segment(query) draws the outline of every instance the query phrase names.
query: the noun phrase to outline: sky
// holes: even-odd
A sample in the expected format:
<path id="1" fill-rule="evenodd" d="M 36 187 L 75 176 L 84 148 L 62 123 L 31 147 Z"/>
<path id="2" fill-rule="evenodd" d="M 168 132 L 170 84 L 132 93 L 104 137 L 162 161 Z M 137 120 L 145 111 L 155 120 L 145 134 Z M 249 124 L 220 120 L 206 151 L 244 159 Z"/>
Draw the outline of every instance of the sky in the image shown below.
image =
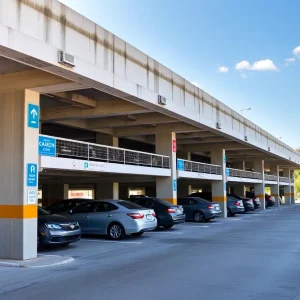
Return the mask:
<path id="1" fill-rule="evenodd" d="M 300 114 L 300 24 L 299 19 L 300 1 L 296 0 L 283 1 L 278 0 L 126 0 L 59 0 L 62 2 L 139 49 L 193 83 L 238 112 L 246 107 L 252 110 L 242 111 L 245 117 L 294 148 L 300 147 L 300 134 L 298 134 L 298 121 Z"/>

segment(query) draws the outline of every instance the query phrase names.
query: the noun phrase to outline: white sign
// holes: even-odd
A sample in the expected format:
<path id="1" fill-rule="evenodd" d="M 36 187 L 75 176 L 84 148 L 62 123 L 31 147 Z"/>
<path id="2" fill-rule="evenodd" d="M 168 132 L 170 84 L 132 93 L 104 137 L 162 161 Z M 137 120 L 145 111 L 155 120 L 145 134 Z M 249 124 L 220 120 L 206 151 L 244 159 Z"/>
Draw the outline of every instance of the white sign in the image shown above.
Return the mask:
<path id="1" fill-rule="evenodd" d="M 96 162 L 85 162 L 84 165 L 84 169 L 88 170 L 97 171 L 103 171 L 105 169 L 105 165 L 104 163 Z"/>
<path id="2" fill-rule="evenodd" d="M 30 204 L 37 204 L 36 190 L 31 189 L 27 191 L 27 203 Z"/>

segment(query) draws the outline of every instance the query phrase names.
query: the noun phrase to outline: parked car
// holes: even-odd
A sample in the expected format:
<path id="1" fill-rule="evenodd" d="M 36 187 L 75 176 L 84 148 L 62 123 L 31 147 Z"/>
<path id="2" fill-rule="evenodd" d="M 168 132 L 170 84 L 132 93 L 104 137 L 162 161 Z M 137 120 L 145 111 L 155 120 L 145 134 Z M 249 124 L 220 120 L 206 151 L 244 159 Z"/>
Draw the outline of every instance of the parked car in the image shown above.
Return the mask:
<path id="1" fill-rule="evenodd" d="M 53 204 L 46 207 L 46 208 L 44 209 L 53 214 L 68 214 L 69 211 L 79 205 L 86 202 L 91 201 L 90 199 L 83 199 L 81 198 L 77 199 L 73 198 L 75 199 L 70 199 L 62 200 L 58 201 Z"/>
<path id="2" fill-rule="evenodd" d="M 154 210 L 150 208 L 144 208 L 128 201 L 120 200 L 93 200 L 81 204 L 68 212 L 73 220 L 77 221 L 81 228 L 82 234 L 93 234 L 106 235 L 115 240 L 121 240 L 124 236 L 129 234 L 139 236 L 146 232 L 157 228 L 157 222 Z"/>
<path id="3" fill-rule="evenodd" d="M 260 198 L 256 196 L 254 192 L 248 192 L 247 190 L 246 195 L 246 197 L 251 199 L 253 200 L 254 208 L 257 209 L 261 207 L 261 205 Z"/>
<path id="4" fill-rule="evenodd" d="M 155 212 L 157 220 L 157 227 L 161 226 L 166 229 L 170 229 L 176 224 L 185 222 L 186 217 L 183 210 L 182 206 L 173 204 L 162 199 L 153 197 L 141 196 L 134 196 L 129 199 L 129 201 L 144 207 L 153 209 Z"/>
<path id="5" fill-rule="evenodd" d="M 265 201 L 266 207 L 271 207 L 275 205 L 276 205 L 276 201 L 275 197 L 271 195 L 265 194 Z"/>
<path id="6" fill-rule="evenodd" d="M 42 248 L 44 245 L 57 244 L 63 244 L 67 245 L 71 243 L 75 242 L 79 240 L 81 236 L 81 230 L 79 225 L 77 221 L 73 221 L 69 218 L 63 216 L 52 214 L 40 207 L 38 207 L 38 221 L 37 244 L 38 248 Z"/>
<path id="7" fill-rule="evenodd" d="M 177 198 L 177 203 L 183 207 L 186 216 L 186 220 L 192 220 L 196 222 L 200 222 L 209 221 L 212 219 L 216 218 L 221 217 L 221 212 L 220 205 L 217 203 L 211 202 L 201 198 L 193 197 L 186 197 L 182 198 Z"/>
<path id="8" fill-rule="evenodd" d="M 236 214 L 244 213 L 245 211 L 243 203 L 243 201 L 231 197 L 227 197 L 227 216 L 233 216 Z M 208 201 L 212 201 L 212 193 L 210 192 L 203 192 L 201 193 L 193 193 L 189 196 L 194 197 L 199 197 Z"/>
<path id="9" fill-rule="evenodd" d="M 233 194 L 229 194 L 228 193 L 227 198 L 228 196 L 234 198 L 238 200 L 242 200 L 243 202 L 244 207 L 244 211 L 245 213 L 249 211 L 254 211 L 254 204 L 252 199 L 240 196 L 241 195 Z"/>

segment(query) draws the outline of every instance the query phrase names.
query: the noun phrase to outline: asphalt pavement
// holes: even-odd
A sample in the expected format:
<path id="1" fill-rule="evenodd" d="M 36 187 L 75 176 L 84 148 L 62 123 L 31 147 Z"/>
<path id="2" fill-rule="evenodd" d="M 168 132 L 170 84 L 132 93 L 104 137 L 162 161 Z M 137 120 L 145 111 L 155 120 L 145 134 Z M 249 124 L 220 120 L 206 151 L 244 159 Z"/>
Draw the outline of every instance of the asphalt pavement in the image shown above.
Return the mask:
<path id="1" fill-rule="evenodd" d="M 86 237 L 77 243 L 66 247 L 56 247 L 43 251 L 40 255 L 61 255 L 73 257 L 74 261 L 66 265 L 36 269 L 0 267 L 0 300 L 35 300 L 102 299 L 109 300 L 162 299 L 167 300 L 206 299 L 271 300 L 300 299 L 300 230 L 300 205 L 293 206 L 270 209 L 226 219 L 220 219 L 212 222 L 199 224 L 190 222 L 176 226 L 170 230 L 162 230 L 146 233 L 140 237 L 129 237 L 121 242 L 115 242 L 102 238 L 92 236 Z"/>

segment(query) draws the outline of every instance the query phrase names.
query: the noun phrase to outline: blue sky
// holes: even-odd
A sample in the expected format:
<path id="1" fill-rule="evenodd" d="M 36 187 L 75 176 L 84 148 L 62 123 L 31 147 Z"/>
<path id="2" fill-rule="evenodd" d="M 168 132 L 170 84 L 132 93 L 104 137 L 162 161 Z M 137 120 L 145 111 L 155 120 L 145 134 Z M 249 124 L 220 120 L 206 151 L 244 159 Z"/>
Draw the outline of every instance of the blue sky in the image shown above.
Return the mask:
<path id="1" fill-rule="evenodd" d="M 66 4 L 149 55 L 190 81 L 195 82 L 206 91 L 232 108 L 239 112 L 241 109 L 251 107 L 250 111 L 243 112 L 244 116 L 293 147 L 300 147 L 300 136 L 298 132 L 298 121 L 300 110 L 300 46 L 300 25 L 299 20 L 300 2 L 295 0 L 285 2 L 277 0 L 270 1 L 266 0 L 177 0 L 61 0 Z"/>

